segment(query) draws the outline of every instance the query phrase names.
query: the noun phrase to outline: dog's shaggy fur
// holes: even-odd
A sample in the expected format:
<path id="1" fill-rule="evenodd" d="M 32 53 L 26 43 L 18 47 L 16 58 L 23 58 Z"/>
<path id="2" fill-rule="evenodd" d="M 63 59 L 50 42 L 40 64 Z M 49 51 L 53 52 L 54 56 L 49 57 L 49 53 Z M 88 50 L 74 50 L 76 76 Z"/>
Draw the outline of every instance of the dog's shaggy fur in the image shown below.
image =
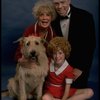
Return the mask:
<path id="1" fill-rule="evenodd" d="M 8 88 L 9 94 L 10 96 L 14 96 L 18 97 L 19 100 L 27 100 L 27 99 L 31 92 L 32 96 L 33 95 L 37 94 L 36 99 L 37 100 L 41 100 L 42 93 L 42 89 L 45 78 L 46 74 L 47 76 L 48 68 L 48 59 L 46 55 L 45 48 L 42 43 L 40 37 L 30 36 L 29 37 L 25 37 L 20 39 L 21 47 L 22 57 L 21 59 L 25 58 L 28 61 L 22 65 L 19 63 L 17 65 L 16 72 L 15 76 L 9 79 Z"/>

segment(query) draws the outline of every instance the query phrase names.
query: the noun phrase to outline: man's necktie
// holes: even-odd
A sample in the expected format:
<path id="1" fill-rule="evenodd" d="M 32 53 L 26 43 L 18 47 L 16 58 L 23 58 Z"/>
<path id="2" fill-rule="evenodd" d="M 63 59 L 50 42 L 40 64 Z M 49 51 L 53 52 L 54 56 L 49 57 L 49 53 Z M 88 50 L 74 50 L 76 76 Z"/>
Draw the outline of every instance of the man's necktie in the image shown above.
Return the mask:
<path id="1" fill-rule="evenodd" d="M 68 19 L 70 17 L 66 16 L 59 16 L 60 21 L 61 20 Z"/>
<path id="2" fill-rule="evenodd" d="M 69 11 L 69 12 L 66 16 L 62 16 L 58 15 L 58 18 L 61 20 L 68 19 L 70 14 L 71 14 L 71 11 Z"/>

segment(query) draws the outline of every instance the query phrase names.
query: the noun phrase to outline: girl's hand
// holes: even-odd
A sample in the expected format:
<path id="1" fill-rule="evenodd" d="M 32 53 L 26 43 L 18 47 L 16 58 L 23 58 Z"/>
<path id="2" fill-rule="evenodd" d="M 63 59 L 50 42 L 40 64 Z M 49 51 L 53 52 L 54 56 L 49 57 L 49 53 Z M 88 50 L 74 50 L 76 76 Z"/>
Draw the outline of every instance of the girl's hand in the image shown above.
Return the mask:
<path id="1" fill-rule="evenodd" d="M 76 68 L 74 68 L 73 72 L 74 76 L 75 74 L 74 81 L 82 74 L 82 71 Z"/>

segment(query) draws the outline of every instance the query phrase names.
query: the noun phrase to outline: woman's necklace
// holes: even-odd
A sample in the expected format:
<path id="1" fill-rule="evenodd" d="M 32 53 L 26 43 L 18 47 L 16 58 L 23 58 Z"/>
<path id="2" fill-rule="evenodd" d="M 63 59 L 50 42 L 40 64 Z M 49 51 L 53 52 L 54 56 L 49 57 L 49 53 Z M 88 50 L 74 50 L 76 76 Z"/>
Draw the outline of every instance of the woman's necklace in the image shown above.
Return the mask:
<path id="1" fill-rule="evenodd" d="M 44 38 L 45 40 L 47 38 L 48 34 L 48 30 L 47 29 L 45 30 L 41 30 L 43 31 L 39 32 L 40 37 Z M 35 29 L 34 30 L 36 36 L 37 34 L 37 26 L 38 22 L 36 22 L 35 25 Z M 53 38 L 53 31 L 50 25 L 50 30 L 52 38 Z"/>
<path id="2" fill-rule="evenodd" d="M 48 31 L 46 30 L 42 30 L 39 32 L 39 36 L 42 38 L 46 39 L 48 34 Z"/>

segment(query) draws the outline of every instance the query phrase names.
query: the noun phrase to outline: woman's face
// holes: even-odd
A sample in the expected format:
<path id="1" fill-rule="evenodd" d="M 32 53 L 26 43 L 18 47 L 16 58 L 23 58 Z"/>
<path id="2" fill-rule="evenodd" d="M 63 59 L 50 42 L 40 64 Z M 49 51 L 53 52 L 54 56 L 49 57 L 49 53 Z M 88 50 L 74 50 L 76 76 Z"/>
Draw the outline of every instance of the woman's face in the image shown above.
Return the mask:
<path id="1" fill-rule="evenodd" d="M 56 64 L 61 66 L 65 60 L 65 54 L 64 53 L 60 48 L 57 52 L 53 53 L 53 59 L 55 63 Z"/>
<path id="2" fill-rule="evenodd" d="M 38 22 L 41 27 L 45 28 L 49 27 L 51 23 L 52 17 L 47 11 L 43 11 L 43 13 L 42 11 L 38 18 Z"/>

